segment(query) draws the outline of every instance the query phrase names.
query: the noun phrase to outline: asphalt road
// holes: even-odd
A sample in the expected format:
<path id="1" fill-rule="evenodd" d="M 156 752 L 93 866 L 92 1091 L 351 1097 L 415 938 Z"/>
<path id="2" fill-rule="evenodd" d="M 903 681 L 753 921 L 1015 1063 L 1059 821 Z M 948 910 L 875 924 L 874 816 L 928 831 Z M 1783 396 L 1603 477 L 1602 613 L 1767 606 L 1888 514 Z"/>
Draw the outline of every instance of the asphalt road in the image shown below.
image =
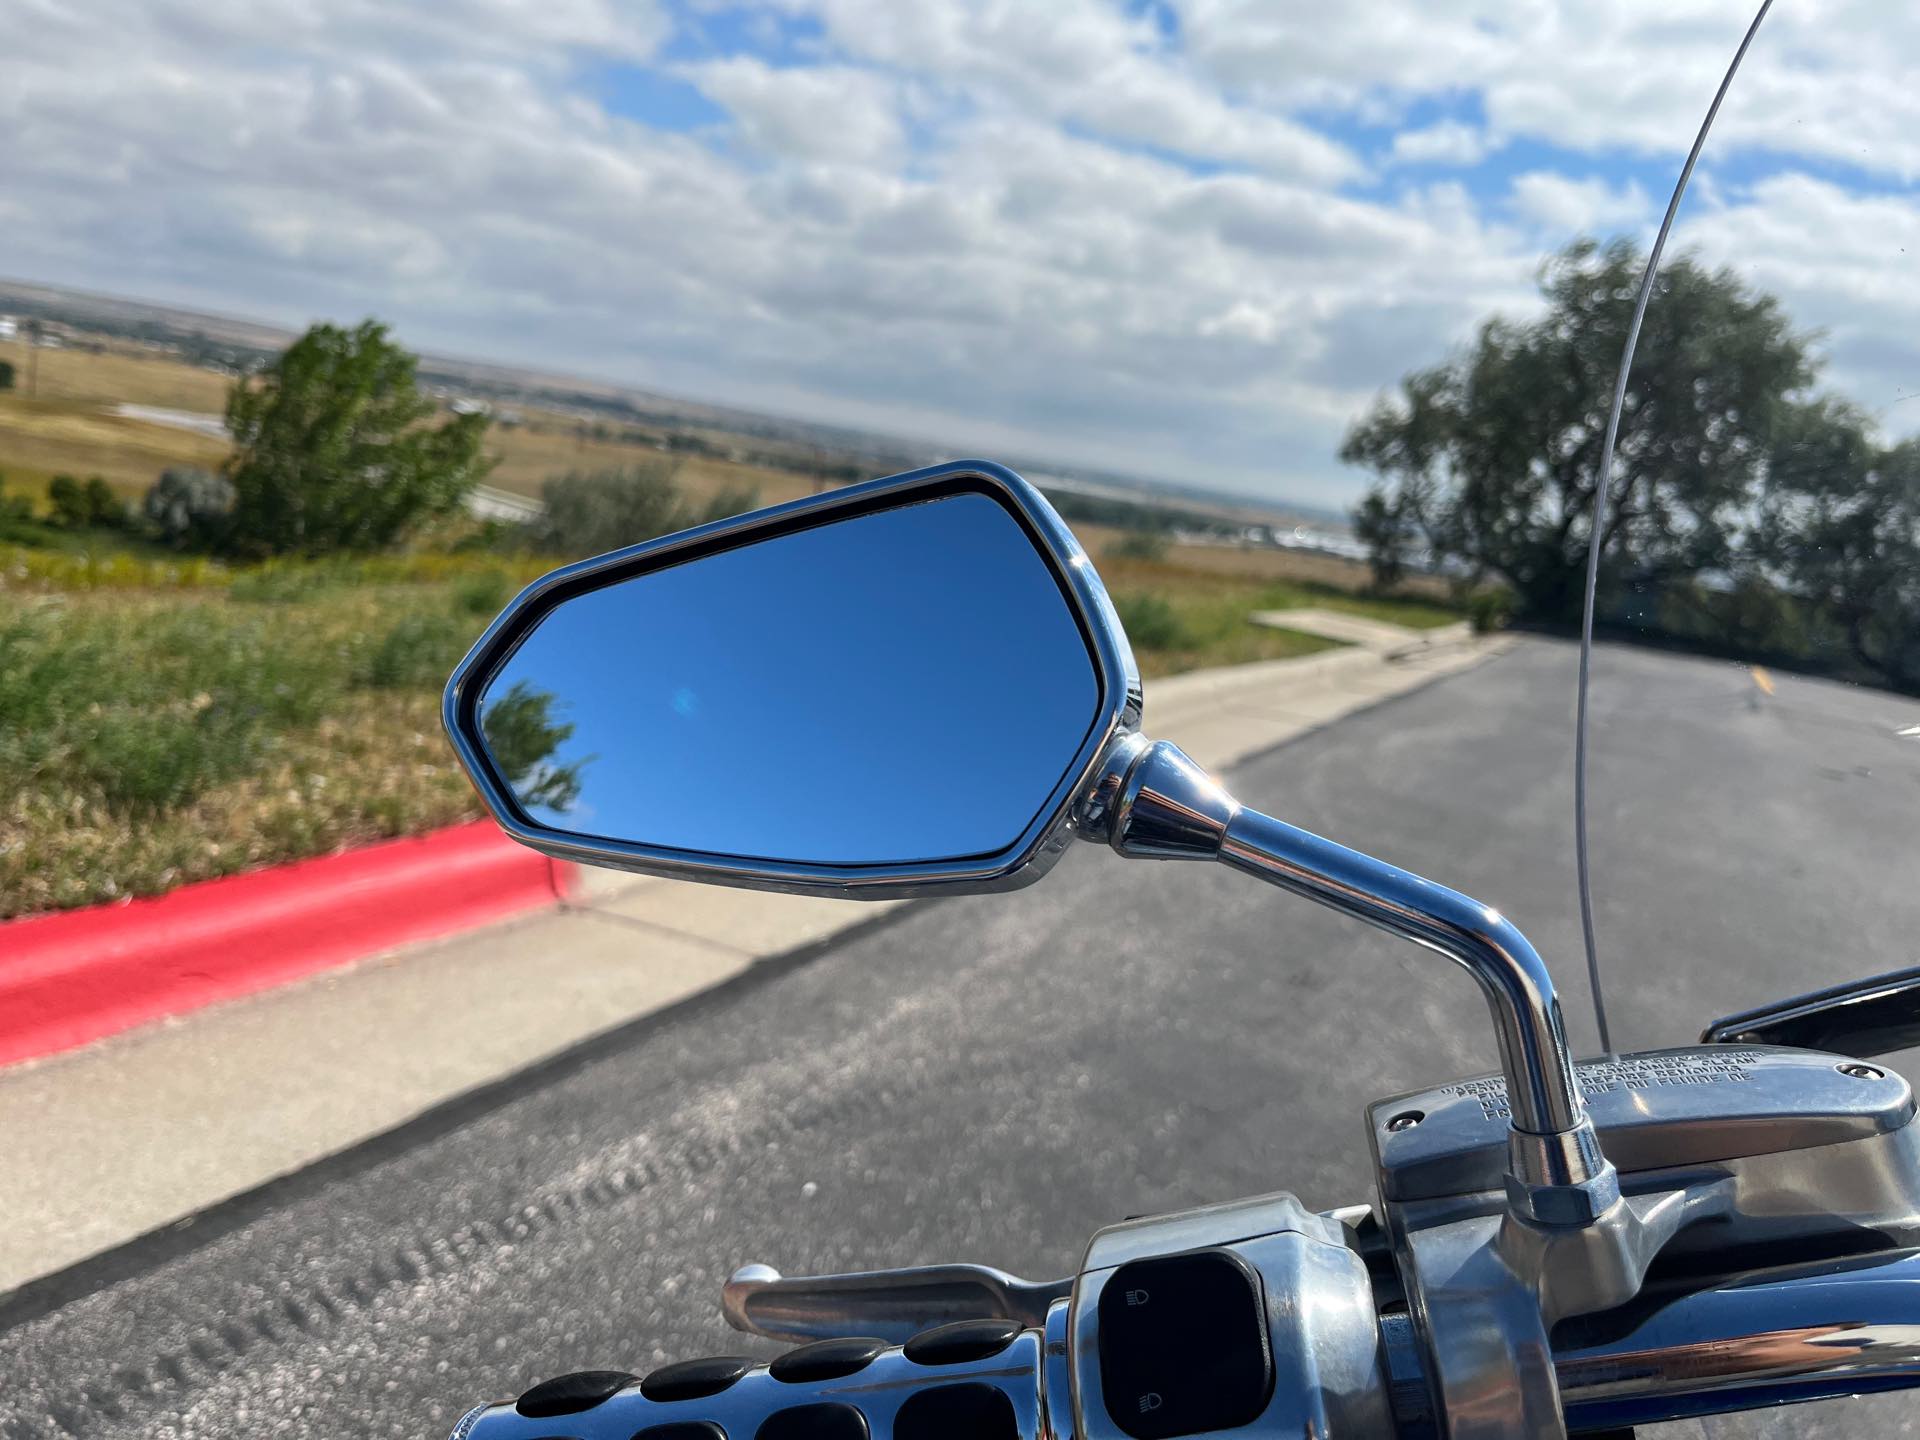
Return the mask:
<path id="1" fill-rule="evenodd" d="M 1362 1105 L 1368 1098 L 1494 1067 L 1492 1038 L 1474 985 L 1437 959 L 1214 867 L 1126 863 L 1086 845 L 1040 885 L 1016 895 L 921 904 L 498 1086 L 389 1137 L 17 1297 L 0 1311 L 0 1436 L 440 1436 L 466 1406 L 566 1369 L 632 1368 L 741 1346 L 714 1309 L 718 1283 L 739 1262 L 762 1259 L 789 1272 L 974 1258 L 1035 1276 L 1066 1272 L 1091 1229 L 1126 1215 L 1287 1187 L 1318 1207 L 1367 1197 Z M 1742 667 L 1609 647 L 1598 660 L 1595 866 L 1617 1039 L 1633 1047 L 1689 1042 L 1706 1018 L 1797 989 L 1916 961 L 1920 900 L 1913 857 L 1920 802 L 1919 704 L 1785 676 L 1767 698 Z M 1569 844 L 1571 648 L 1529 640 L 1505 656 L 1256 758 L 1229 777 L 1241 799 L 1459 886 L 1506 909 L 1556 967 L 1579 1045 L 1591 1046 Z M 1901 1433 L 1920 1400 L 1819 1413 L 1830 1434 Z M 1813 1434 L 1814 1412 L 1717 1432 Z"/>

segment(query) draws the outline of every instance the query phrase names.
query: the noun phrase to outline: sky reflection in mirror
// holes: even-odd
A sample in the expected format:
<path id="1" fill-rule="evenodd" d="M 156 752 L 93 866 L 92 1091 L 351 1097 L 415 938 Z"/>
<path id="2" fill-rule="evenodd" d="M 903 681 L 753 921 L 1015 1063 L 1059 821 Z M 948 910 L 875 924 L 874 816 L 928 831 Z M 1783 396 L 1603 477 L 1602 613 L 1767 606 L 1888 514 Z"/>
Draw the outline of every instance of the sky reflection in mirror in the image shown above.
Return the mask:
<path id="1" fill-rule="evenodd" d="M 533 820 L 559 830 L 677 849 L 808 864 L 892 864 L 990 854 L 1016 841 L 1046 802 L 1098 717 L 1100 685 L 1087 645 L 1046 562 L 1019 523 L 993 498 L 967 493 L 826 524 L 698 559 L 579 595 L 556 607 L 490 680 L 481 704 L 482 726 L 493 761 Z"/>

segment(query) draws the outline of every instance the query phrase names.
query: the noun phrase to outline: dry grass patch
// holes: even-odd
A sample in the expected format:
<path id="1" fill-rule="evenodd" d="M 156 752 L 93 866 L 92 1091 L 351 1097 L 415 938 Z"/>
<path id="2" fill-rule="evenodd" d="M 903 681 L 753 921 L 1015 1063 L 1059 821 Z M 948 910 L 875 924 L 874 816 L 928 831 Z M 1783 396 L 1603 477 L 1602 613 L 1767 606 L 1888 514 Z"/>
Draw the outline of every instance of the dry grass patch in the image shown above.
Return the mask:
<path id="1" fill-rule="evenodd" d="M 0 472 L 26 493 L 43 492 L 47 479 L 60 472 L 80 477 L 99 474 L 130 499 L 143 495 L 163 469 L 179 464 L 217 469 L 229 451 L 226 444 L 195 432 L 112 415 L 94 403 L 63 399 L 28 399 L 14 394 L 0 396 Z"/>

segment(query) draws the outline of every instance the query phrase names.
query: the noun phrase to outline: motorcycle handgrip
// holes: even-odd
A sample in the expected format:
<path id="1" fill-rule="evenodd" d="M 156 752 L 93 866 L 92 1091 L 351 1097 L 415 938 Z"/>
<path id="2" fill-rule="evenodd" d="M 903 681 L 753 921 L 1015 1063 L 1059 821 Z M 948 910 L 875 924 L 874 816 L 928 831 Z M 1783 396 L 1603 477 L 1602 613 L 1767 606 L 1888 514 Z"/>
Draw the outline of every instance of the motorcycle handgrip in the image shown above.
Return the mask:
<path id="1" fill-rule="evenodd" d="M 451 1440 L 1040 1440 L 1048 1431 L 1042 1415 L 1042 1334 L 1008 1321 L 960 1321 L 925 1332 L 899 1347 L 868 1339 L 831 1339 L 805 1345 L 764 1363 L 737 1356 L 675 1363 L 641 1378 L 618 1371 L 581 1372 L 537 1385 L 512 1402 L 480 1406 L 461 1417 Z"/>

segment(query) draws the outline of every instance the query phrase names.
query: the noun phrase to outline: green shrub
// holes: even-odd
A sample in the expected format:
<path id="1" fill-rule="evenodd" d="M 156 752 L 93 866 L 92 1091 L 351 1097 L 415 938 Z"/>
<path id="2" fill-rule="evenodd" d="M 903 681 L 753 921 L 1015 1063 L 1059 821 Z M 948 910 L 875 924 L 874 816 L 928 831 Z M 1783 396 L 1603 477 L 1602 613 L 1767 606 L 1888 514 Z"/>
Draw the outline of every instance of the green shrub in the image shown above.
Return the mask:
<path id="1" fill-rule="evenodd" d="M 42 602 L 17 612 L 0 626 L 0 769 L 26 777 L 31 787 L 96 796 L 113 815 L 143 817 L 185 804 L 206 789 L 255 766 L 284 730 L 314 721 L 337 691 L 331 654 L 302 639 L 297 626 L 237 622 L 202 605 L 136 616 L 88 611 Z"/>
<path id="2" fill-rule="evenodd" d="M 6 481 L 4 472 L 0 472 L 0 541 L 11 544 L 38 545 L 47 538 L 44 527 L 36 518 L 32 504 L 25 496 L 6 493 Z"/>
<path id="3" fill-rule="evenodd" d="M 475 637 L 476 628 L 437 610 L 418 610 L 401 617 L 362 655 L 353 675 L 356 685 L 373 688 L 430 687 L 442 685 Z"/>
<path id="4" fill-rule="evenodd" d="M 458 612 L 490 619 L 503 608 L 511 592 L 512 582 L 503 571 L 489 570 L 457 578 L 452 585 L 452 599 L 454 607 Z"/>
<path id="5" fill-rule="evenodd" d="M 1503 587 L 1480 587 L 1467 596 L 1466 606 L 1471 627 L 1474 632 L 1480 634 L 1490 633 L 1505 628 L 1510 622 L 1515 612 L 1516 600 L 1514 591 Z"/>
<path id="6" fill-rule="evenodd" d="M 52 477 L 47 490 L 49 517 L 53 524 L 63 529 L 76 530 L 94 528 L 123 529 L 127 519 L 126 507 L 102 476 L 95 475 L 82 482 L 69 475 L 59 474 Z"/>
<path id="7" fill-rule="evenodd" d="M 1128 533 L 1107 547 L 1105 552 L 1108 557 L 1159 562 L 1166 558 L 1169 547 L 1168 537 L 1163 533 L 1145 530 L 1136 530 Z"/>
<path id="8" fill-rule="evenodd" d="M 163 471 L 144 498 L 142 509 L 146 519 L 163 541 L 183 548 L 214 549 L 222 542 L 235 498 L 234 486 L 223 477 L 195 467 L 171 467 Z"/>
<path id="9" fill-rule="evenodd" d="M 616 469 L 587 472 L 570 472 L 547 480 L 542 487 L 543 512 L 531 525 L 537 547 L 565 556 L 583 556 L 623 548 L 681 529 L 682 504 L 676 477 L 677 463 L 653 462 Z"/>
<path id="10" fill-rule="evenodd" d="M 686 508 L 677 529 L 731 518 L 755 509 L 759 502 L 759 492 L 754 488 L 727 486 L 703 505 L 694 505 Z"/>
<path id="11" fill-rule="evenodd" d="M 1132 644 L 1143 649 L 1179 649 L 1188 643 L 1187 628 L 1171 603 L 1162 596 L 1150 592 L 1114 596 L 1116 611 Z"/>
<path id="12" fill-rule="evenodd" d="M 678 463 L 656 461 L 609 470 L 569 473 L 548 479 L 542 487 L 543 513 L 527 527 L 530 543 L 546 553 L 577 557 L 615 550 L 752 509 L 759 499 L 756 490 L 729 487 L 704 503 L 687 501 L 677 480 Z"/>

